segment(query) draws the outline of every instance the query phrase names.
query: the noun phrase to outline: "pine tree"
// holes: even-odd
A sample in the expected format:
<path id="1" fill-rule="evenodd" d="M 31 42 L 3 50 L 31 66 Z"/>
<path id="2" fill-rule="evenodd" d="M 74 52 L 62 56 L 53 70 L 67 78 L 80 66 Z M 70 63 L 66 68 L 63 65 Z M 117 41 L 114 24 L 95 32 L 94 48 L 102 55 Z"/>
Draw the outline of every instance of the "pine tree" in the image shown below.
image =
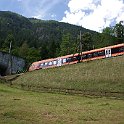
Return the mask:
<path id="1" fill-rule="evenodd" d="M 29 47 L 26 41 L 22 44 L 22 45 L 19 50 L 19 56 L 25 58 L 28 56 Z"/>
<path id="2" fill-rule="evenodd" d="M 63 34 L 62 39 L 62 41 L 60 47 L 60 55 L 65 55 L 70 54 L 70 46 L 71 48 L 70 43 L 70 34 L 68 32 L 67 34 Z"/>
<path id="3" fill-rule="evenodd" d="M 115 34 L 118 39 L 118 43 L 120 43 L 124 42 L 124 25 L 122 25 L 122 21 L 120 21 L 117 25 L 116 23 L 115 30 Z"/>
<path id="4" fill-rule="evenodd" d="M 2 46 L 3 49 L 7 52 L 9 52 L 10 45 L 11 43 L 11 45 L 14 49 L 15 44 L 15 40 L 13 34 L 8 34 L 8 35 L 5 40 Z"/>
<path id="5" fill-rule="evenodd" d="M 83 44 L 82 48 L 84 51 L 87 50 L 91 50 L 93 47 L 93 42 L 91 33 L 87 32 L 85 33 L 83 33 L 82 38 L 82 46 Z"/>

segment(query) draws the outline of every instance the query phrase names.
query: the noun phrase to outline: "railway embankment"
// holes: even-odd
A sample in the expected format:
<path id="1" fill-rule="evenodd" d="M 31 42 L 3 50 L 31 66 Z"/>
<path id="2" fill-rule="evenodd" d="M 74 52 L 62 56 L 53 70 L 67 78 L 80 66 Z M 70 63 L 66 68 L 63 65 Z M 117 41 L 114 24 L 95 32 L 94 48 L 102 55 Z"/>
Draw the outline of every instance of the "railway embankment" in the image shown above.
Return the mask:
<path id="1" fill-rule="evenodd" d="M 119 57 L 115 57 L 106 59 L 98 60 L 70 65 L 65 66 L 56 68 L 46 69 L 29 72 L 26 73 L 20 76 L 14 80 L 12 80 L 12 86 L 20 88 L 27 90 L 31 90 L 41 92 L 48 92 L 67 93 L 74 94 L 87 95 L 104 96 L 117 97 L 121 97 L 121 99 L 124 95 L 124 56 L 117 56 Z"/>

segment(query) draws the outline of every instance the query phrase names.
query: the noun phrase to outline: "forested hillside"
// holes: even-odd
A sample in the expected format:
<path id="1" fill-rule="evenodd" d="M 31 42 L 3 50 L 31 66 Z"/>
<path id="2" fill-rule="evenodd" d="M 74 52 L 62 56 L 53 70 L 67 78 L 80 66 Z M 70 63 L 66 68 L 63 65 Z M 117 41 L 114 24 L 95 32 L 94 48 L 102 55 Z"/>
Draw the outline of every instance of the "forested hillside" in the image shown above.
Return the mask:
<path id="1" fill-rule="evenodd" d="M 51 20 L 49 21 L 42 20 L 31 18 L 27 18 L 15 13 L 7 11 L 0 11 L 0 50 L 8 52 L 9 50 L 10 41 L 12 44 L 12 54 L 22 57 L 26 59 L 28 64 L 34 61 L 35 61 L 48 58 L 55 57 L 68 54 L 79 52 L 79 41 L 80 43 L 79 36 L 81 30 L 82 36 L 81 34 L 81 39 L 83 51 L 88 50 L 95 48 L 99 48 L 102 47 L 119 43 L 117 39 L 113 36 L 108 33 L 105 29 L 103 33 L 98 33 L 84 28 L 80 26 L 77 26 L 66 23 Z"/>

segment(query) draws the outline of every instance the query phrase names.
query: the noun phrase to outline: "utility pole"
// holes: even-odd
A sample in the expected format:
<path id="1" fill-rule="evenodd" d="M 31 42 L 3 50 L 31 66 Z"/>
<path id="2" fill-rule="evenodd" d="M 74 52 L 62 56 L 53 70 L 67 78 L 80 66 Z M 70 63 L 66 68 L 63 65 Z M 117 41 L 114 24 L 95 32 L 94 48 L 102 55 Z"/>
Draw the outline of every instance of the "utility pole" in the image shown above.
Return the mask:
<path id="1" fill-rule="evenodd" d="M 82 35 L 80 30 L 80 40 L 79 49 L 80 47 L 79 53 L 80 51 L 79 55 L 81 56 L 81 61 L 82 59 Z"/>
<path id="2" fill-rule="evenodd" d="M 12 45 L 12 41 L 10 41 L 9 52 L 9 72 L 10 76 L 12 73 L 12 57 L 11 53 Z"/>
<path id="3" fill-rule="evenodd" d="M 9 54 L 11 54 L 12 42 L 13 41 L 10 41 L 9 52 Z"/>

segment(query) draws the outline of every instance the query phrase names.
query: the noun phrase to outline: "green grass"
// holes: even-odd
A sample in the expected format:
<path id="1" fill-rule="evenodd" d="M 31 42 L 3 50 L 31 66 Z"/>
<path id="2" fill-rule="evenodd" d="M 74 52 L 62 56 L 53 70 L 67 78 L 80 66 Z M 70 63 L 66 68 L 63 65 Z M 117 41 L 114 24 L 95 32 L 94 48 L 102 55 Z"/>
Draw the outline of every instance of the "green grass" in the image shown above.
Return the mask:
<path id="1" fill-rule="evenodd" d="M 21 87 L 26 89 L 28 90 L 45 91 L 43 90 L 51 91 L 64 92 L 79 93 L 97 95 L 120 96 L 124 97 L 124 56 L 120 56 L 118 57 L 110 58 L 106 59 L 98 60 L 71 65 L 61 67 L 57 68 L 48 69 L 40 70 L 35 71 L 26 73 L 22 75 L 14 81 L 13 80 L 13 85 L 17 87 Z"/>
<path id="2" fill-rule="evenodd" d="M 8 87 L 8 86 L 4 84 L 0 84 L 0 124 L 123 124 L 124 122 L 124 100 L 110 99 L 104 97 L 102 98 L 85 97 L 69 95 L 55 94 L 47 93 L 43 93 L 28 91 L 24 91 L 19 89 Z"/>

